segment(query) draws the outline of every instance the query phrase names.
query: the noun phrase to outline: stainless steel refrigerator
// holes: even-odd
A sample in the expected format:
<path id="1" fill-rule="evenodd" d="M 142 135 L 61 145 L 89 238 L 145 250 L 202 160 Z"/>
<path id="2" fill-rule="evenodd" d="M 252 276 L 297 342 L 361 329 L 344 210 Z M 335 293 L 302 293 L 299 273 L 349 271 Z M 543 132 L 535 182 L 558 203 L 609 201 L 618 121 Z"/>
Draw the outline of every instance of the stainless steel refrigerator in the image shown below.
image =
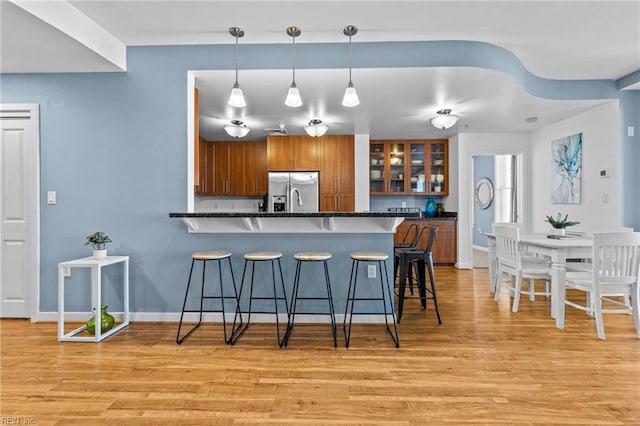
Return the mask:
<path id="1" fill-rule="evenodd" d="M 318 172 L 269 172 L 268 201 L 268 212 L 319 212 L 319 179 Z"/>

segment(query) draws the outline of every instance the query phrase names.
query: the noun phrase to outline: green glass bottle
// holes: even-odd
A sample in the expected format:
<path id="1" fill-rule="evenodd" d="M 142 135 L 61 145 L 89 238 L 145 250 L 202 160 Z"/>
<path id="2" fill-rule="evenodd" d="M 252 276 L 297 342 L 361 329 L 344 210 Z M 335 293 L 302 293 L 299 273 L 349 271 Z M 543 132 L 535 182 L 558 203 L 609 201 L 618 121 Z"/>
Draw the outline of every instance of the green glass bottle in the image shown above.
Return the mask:
<path id="1" fill-rule="evenodd" d="M 104 333 L 112 328 L 114 324 L 114 317 L 107 312 L 108 305 L 101 305 L 100 320 L 101 318 L 101 333 Z M 95 334 L 95 316 L 87 321 L 86 326 L 87 332 L 93 335 Z"/>

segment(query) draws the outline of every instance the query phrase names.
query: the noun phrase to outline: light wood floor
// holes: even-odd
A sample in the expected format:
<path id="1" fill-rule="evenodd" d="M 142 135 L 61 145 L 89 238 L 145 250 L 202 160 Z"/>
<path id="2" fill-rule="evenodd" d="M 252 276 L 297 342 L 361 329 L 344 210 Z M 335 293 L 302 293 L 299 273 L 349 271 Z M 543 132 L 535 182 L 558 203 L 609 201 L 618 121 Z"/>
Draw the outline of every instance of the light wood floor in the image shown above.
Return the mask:
<path id="1" fill-rule="evenodd" d="M 487 270 L 459 271 L 452 268 L 436 268 L 443 325 L 438 326 L 432 306 L 421 312 L 418 300 L 407 301 L 401 328 L 401 348 L 396 350 L 382 325 L 355 325 L 350 349 L 333 349 L 328 326 L 299 324 L 287 350 L 276 347 L 274 326 L 254 325 L 234 348 L 223 344 L 220 324 L 206 324 L 181 346 L 175 344 L 176 323 L 136 323 L 101 343 L 57 343 L 55 323 L 32 323 L 22 320 L 1 320 L 1 391 L 0 424 L 108 424 L 181 424 L 242 424 L 389 425 L 530 424 L 605 425 L 640 424 L 640 341 L 636 337 L 630 315 L 606 315 L 607 341 L 598 341 L 593 320 L 577 310 L 568 310 L 566 331 L 557 330 L 548 315 L 548 300 L 522 301 L 519 314 L 511 314 L 506 296 L 496 305 L 487 292 Z"/>

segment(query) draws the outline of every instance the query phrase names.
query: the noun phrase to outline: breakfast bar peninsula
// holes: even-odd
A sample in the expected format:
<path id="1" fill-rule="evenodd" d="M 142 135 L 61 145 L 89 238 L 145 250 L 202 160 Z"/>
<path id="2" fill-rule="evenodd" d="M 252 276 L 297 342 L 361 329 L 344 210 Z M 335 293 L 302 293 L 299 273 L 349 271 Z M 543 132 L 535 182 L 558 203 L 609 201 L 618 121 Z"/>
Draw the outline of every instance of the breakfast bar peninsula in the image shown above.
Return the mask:
<path id="1" fill-rule="evenodd" d="M 384 252 L 389 255 L 387 274 L 391 281 L 393 272 L 393 254 L 394 234 L 398 225 L 413 214 L 400 214 L 393 212 L 335 212 L 301 213 L 279 212 L 275 213 L 257 212 L 244 213 L 236 212 L 173 212 L 170 217 L 182 220 L 194 238 L 193 251 L 223 249 L 231 252 L 233 268 L 236 273 L 236 280 L 240 281 L 244 264 L 243 253 L 257 251 L 275 251 L 283 253 L 282 266 L 287 292 L 291 290 L 295 269 L 294 254 L 298 252 L 328 252 L 333 255 L 328 265 L 337 317 L 341 319 L 344 312 L 351 269 L 350 253 L 366 251 Z M 363 293 L 379 291 L 379 274 L 386 272 L 371 268 L 361 272 L 361 279 L 371 281 L 369 285 L 361 285 Z M 324 286 L 324 274 L 307 274 L 307 281 L 300 291 L 311 293 Z M 259 285 L 266 287 L 270 273 L 255 277 L 262 281 Z M 371 302 L 370 310 L 383 312 L 383 306 Z M 384 316 L 371 316 L 370 322 L 384 322 Z M 186 272 L 191 253 L 184 253 L 184 263 Z M 317 316 L 317 322 L 326 322 L 326 316 Z M 308 311 L 318 310 L 310 301 Z M 315 317 L 311 316 L 307 320 L 313 323 Z M 265 321 L 271 320 L 265 316 Z"/>

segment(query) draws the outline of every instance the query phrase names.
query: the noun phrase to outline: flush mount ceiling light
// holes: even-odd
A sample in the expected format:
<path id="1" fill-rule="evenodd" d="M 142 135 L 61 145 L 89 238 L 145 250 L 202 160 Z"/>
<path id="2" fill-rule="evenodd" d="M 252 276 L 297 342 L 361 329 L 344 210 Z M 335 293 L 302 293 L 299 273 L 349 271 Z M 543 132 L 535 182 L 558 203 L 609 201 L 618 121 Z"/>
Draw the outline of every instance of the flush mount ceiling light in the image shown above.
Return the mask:
<path id="1" fill-rule="evenodd" d="M 360 102 L 357 93 L 356 89 L 352 82 L 352 45 L 351 40 L 353 35 L 357 34 L 358 30 L 356 26 L 351 25 L 344 27 L 343 34 L 349 37 L 349 81 L 342 101 L 342 105 L 346 107 L 352 107 L 357 106 Z"/>
<path id="2" fill-rule="evenodd" d="M 285 104 L 290 107 L 298 107 L 302 105 L 302 101 L 301 96 L 297 87 L 295 80 L 295 39 L 300 36 L 301 32 L 300 28 L 293 26 L 287 28 L 286 33 L 291 37 L 293 41 L 292 50 L 292 66 L 293 76 L 292 83 L 289 89 L 285 100 Z"/>
<path id="3" fill-rule="evenodd" d="M 328 125 L 322 123 L 322 121 L 318 119 L 312 119 L 309 123 L 304 129 L 308 135 L 314 137 L 318 137 L 322 136 L 327 133 L 328 129 L 329 129 Z"/>
<path id="4" fill-rule="evenodd" d="M 455 125 L 459 118 L 457 115 L 451 114 L 451 109 L 444 109 L 437 111 L 438 115 L 430 119 L 431 124 L 436 128 L 444 130 L 449 128 Z"/>
<path id="5" fill-rule="evenodd" d="M 235 138 L 241 138 L 247 135 L 251 131 L 242 121 L 238 120 L 232 120 L 230 125 L 225 125 L 224 128 L 227 134 Z"/>
<path id="6" fill-rule="evenodd" d="M 239 108 L 246 107 L 246 102 L 242 90 L 239 85 L 238 80 L 238 39 L 244 36 L 243 30 L 238 27 L 229 27 L 229 33 L 235 38 L 236 52 L 235 80 L 235 82 L 232 88 L 228 103 L 230 106 Z"/>

